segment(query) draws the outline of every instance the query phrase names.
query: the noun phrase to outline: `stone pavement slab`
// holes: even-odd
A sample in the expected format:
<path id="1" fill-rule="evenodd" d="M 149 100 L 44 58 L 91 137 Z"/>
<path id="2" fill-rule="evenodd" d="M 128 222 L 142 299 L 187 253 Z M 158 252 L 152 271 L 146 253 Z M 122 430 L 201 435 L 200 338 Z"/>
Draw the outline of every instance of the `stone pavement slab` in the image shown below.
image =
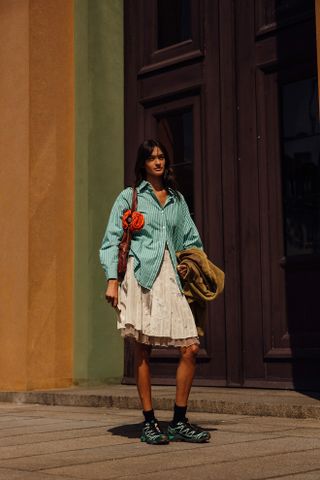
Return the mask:
<path id="1" fill-rule="evenodd" d="M 177 443 L 161 446 L 146 445 L 139 440 L 142 418 L 140 410 L 99 407 L 60 406 L 2 403 L 0 407 L 0 480 L 51 480 L 84 479 L 91 480 L 118 479 L 192 479 L 198 477 L 210 480 L 272 480 L 320 480 L 320 421 L 312 419 L 298 419 L 204 413 L 189 413 L 189 420 L 210 430 L 212 434 L 211 442 L 204 444 Z M 157 415 L 165 428 L 171 417 L 171 412 L 158 410 Z"/>

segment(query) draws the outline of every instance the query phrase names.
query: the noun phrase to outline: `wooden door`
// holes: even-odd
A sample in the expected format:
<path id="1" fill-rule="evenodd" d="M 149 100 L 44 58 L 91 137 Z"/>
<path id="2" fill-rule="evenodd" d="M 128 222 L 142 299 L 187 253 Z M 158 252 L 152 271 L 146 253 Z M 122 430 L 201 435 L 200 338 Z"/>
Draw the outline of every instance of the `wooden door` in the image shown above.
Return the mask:
<path id="1" fill-rule="evenodd" d="M 318 116 L 315 15 L 313 1 L 298 1 L 291 2 L 263 0 L 243 2 L 239 0 L 236 4 L 237 32 L 237 67 L 239 188 L 241 209 L 240 233 L 243 348 L 243 386 L 282 387 L 308 389 L 319 389 L 320 357 L 320 328 L 318 306 L 318 294 L 320 282 L 320 220 L 320 134 Z"/>
<path id="2" fill-rule="evenodd" d="M 276 0 L 125 0 L 125 142 L 126 184 L 132 183 L 136 150 L 142 139 L 156 136 L 166 144 L 173 160 L 182 191 L 186 197 L 208 254 L 226 273 L 225 293 L 213 304 L 209 305 L 206 334 L 202 341 L 195 384 L 203 385 L 319 389 L 320 362 L 320 325 L 317 305 L 320 265 L 320 208 L 319 139 L 314 4 L 311 0 L 296 0 L 292 2 Z M 178 354 L 174 349 L 154 349 L 152 356 L 153 383 L 173 385 Z M 133 357 L 129 342 L 126 347 L 124 382 L 133 383 Z"/>
<path id="3" fill-rule="evenodd" d="M 219 119 L 219 63 L 217 1 L 179 0 L 170 1 L 142 0 L 126 0 L 125 5 L 125 48 L 126 114 L 125 118 L 126 184 L 132 183 L 132 171 L 137 147 L 144 138 L 160 138 L 168 149 L 175 169 L 180 189 L 185 196 L 204 243 L 207 253 L 223 269 L 223 251 L 220 142 Z M 206 336 L 201 341 L 196 384 L 226 385 L 225 329 L 224 300 L 222 296 L 214 305 L 209 306 Z M 168 384 L 174 383 L 176 366 L 179 354 L 176 349 L 163 349 L 154 348 L 151 356 L 153 383 Z M 130 343 L 126 346 L 125 373 L 124 382 L 133 382 L 133 361 Z M 214 48 L 206 51 L 205 38 Z"/>

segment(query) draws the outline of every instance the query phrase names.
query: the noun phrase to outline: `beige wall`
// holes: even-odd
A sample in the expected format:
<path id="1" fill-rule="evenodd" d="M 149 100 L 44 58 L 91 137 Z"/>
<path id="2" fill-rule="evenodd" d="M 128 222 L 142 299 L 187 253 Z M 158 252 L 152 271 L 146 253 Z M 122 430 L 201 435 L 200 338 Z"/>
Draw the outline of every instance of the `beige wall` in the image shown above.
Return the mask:
<path id="1" fill-rule="evenodd" d="M 46 388 L 69 385 L 72 380 L 73 267 L 73 196 L 74 182 L 73 161 L 74 157 L 73 70 L 73 0 L 12 0 L 0 2 L 0 158 L 1 164 L 0 187 L 0 216 L 1 220 L 0 251 L 0 390 Z"/>

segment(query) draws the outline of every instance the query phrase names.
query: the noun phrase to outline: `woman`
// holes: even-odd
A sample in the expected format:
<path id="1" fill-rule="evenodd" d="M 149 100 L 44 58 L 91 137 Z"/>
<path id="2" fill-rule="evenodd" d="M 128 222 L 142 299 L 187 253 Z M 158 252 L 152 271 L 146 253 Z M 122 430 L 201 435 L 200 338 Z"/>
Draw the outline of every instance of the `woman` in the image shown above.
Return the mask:
<path id="1" fill-rule="evenodd" d="M 106 274 L 107 282 L 106 299 L 117 310 L 118 318 L 117 326 L 122 335 L 133 338 L 135 346 L 135 377 L 145 419 L 140 440 L 155 444 L 164 444 L 176 440 L 192 442 L 204 442 L 210 439 L 210 433 L 190 424 L 186 416 L 187 404 L 196 366 L 196 356 L 199 349 L 199 340 L 195 323 L 190 307 L 183 293 L 179 274 L 183 275 L 183 268 L 178 266 L 175 252 L 193 247 L 203 248 L 198 231 L 192 219 L 183 195 L 177 191 L 167 150 L 158 140 L 146 140 L 139 146 L 135 168 L 137 196 L 137 211 L 143 215 L 144 227 L 133 233 L 126 274 L 120 286 L 117 279 L 118 247 L 123 234 L 122 215 L 131 208 L 133 191 L 131 187 L 124 189 L 119 195 L 112 208 L 100 251 L 100 260 Z M 181 354 L 176 376 L 176 395 L 173 418 L 166 434 L 162 431 L 155 417 L 152 402 L 149 357 L 154 345 L 165 346 L 174 346 L 180 349 Z"/>

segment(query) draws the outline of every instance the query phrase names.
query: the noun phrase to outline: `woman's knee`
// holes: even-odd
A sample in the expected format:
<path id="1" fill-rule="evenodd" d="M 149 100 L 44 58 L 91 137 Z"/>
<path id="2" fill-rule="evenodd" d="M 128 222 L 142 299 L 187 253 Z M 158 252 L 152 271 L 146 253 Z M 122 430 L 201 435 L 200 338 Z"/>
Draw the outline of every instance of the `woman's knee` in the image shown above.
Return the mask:
<path id="1" fill-rule="evenodd" d="M 193 344 L 187 347 L 182 347 L 181 350 L 181 355 L 183 358 L 190 359 L 195 359 L 199 351 L 199 347 L 197 344 Z"/>

